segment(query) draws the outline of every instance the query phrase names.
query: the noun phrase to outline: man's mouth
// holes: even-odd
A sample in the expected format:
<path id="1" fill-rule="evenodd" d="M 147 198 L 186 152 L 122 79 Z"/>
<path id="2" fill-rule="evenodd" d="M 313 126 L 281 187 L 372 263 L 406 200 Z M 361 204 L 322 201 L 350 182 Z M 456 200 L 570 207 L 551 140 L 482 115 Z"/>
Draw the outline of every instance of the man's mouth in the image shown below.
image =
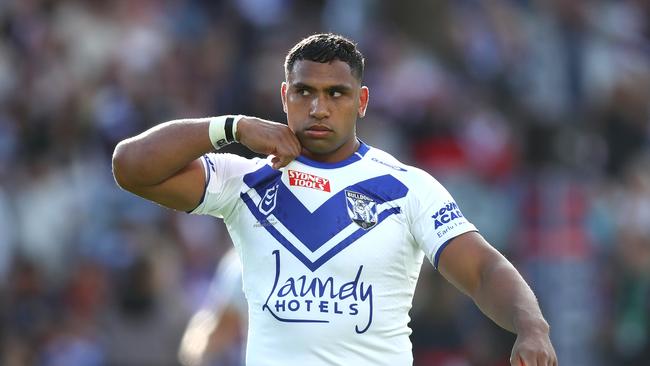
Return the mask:
<path id="1" fill-rule="evenodd" d="M 331 128 L 330 128 L 325 125 L 313 125 L 309 127 L 308 126 L 307 130 L 320 131 L 331 131 Z"/>
<path id="2" fill-rule="evenodd" d="M 322 138 L 326 137 L 332 133 L 333 133 L 333 130 L 326 126 L 322 125 L 315 125 L 308 127 L 305 131 L 305 135 L 312 138 Z"/>

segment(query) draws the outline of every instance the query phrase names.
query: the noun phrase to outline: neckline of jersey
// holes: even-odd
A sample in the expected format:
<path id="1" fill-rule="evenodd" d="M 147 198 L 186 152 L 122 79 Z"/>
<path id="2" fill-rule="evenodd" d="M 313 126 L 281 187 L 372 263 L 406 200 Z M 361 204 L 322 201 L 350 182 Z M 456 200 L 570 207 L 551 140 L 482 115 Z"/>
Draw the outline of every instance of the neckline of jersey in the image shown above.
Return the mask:
<path id="1" fill-rule="evenodd" d="M 315 161 L 304 156 L 300 156 L 296 158 L 296 160 L 306 165 L 317 168 L 326 169 L 333 169 L 343 167 L 351 164 L 362 159 L 369 150 L 369 146 L 362 141 L 358 140 L 360 144 L 358 149 L 351 155 L 347 158 L 341 161 L 332 163 L 321 162 Z"/>

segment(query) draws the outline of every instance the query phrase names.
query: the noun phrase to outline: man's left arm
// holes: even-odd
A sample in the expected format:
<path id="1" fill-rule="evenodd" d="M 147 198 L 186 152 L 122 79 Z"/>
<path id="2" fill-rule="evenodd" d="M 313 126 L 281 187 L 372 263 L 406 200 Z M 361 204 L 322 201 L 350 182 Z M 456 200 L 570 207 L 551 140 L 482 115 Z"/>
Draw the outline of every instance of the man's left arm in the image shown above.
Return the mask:
<path id="1" fill-rule="evenodd" d="M 512 366 L 538 366 L 557 365 L 558 361 L 549 336 L 549 326 L 542 314 L 534 294 L 523 278 L 509 261 L 495 249 L 477 232 L 469 232 L 458 236 L 442 251 L 437 269 L 450 283 L 472 298 L 482 312 L 503 328 L 517 334 L 510 361 Z"/>

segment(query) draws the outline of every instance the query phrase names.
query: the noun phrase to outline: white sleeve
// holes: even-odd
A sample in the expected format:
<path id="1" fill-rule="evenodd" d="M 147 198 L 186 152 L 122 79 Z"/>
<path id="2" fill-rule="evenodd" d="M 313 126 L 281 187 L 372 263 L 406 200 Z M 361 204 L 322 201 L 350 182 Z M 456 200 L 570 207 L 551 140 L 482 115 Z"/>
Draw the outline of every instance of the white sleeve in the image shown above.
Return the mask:
<path id="1" fill-rule="evenodd" d="M 204 194 L 198 206 L 189 213 L 194 214 L 210 215 L 221 218 L 226 217 L 232 210 L 239 197 L 242 184 L 242 179 L 244 175 L 261 167 L 266 161 L 257 158 L 251 159 L 247 159 L 234 154 L 224 153 L 210 153 L 205 155 L 200 159 L 203 165 L 205 173 L 205 185 Z"/>
<path id="2" fill-rule="evenodd" d="M 424 171 L 420 171 L 421 175 L 417 181 L 421 182 L 416 187 L 414 194 L 415 201 L 410 212 L 410 218 L 411 232 L 416 241 L 434 267 L 438 269 L 438 262 L 441 252 L 452 239 L 461 234 L 472 231 L 477 231 L 476 227 L 467 220 L 450 194 L 439 182 Z"/>

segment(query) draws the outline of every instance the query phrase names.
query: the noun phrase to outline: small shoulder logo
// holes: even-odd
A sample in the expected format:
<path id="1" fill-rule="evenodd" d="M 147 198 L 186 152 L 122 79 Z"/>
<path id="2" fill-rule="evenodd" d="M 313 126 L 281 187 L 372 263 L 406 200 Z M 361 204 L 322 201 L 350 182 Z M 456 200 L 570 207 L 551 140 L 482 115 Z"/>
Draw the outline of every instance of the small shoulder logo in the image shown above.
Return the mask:
<path id="1" fill-rule="evenodd" d="M 276 205 L 278 188 L 277 184 L 272 187 L 266 190 L 265 194 L 262 198 L 259 204 L 259 210 L 264 216 L 268 215 L 272 212 Z"/>
<path id="2" fill-rule="evenodd" d="M 327 192 L 330 192 L 330 183 L 329 179 L 324 178 L 320 177 L 310 174 L 302 172 L 292 170 L 288 170 L 289 182 L 290 186 L 295 186 L 315 189 Z"/>
<path id="3" fill-rule="evenodd" d="M 369 197 L 361 193 L 345 190 L 346 200 L 346 205 L 348 213 L 353 222 L 354 222 L 366 231 L 371 228 L 378 222 L 377 207 L 377 203 Z"/>
<path id="4" fill-rule="evenodd" d="M 374 157 L 370 159 L 375 162 L 391 168 L 395 170 L 401 171 L 403 172 L 407 171 L 407 170 L 400 166 L 394 164 L 390 164 L 386 162 L 380 160 Z"/>

